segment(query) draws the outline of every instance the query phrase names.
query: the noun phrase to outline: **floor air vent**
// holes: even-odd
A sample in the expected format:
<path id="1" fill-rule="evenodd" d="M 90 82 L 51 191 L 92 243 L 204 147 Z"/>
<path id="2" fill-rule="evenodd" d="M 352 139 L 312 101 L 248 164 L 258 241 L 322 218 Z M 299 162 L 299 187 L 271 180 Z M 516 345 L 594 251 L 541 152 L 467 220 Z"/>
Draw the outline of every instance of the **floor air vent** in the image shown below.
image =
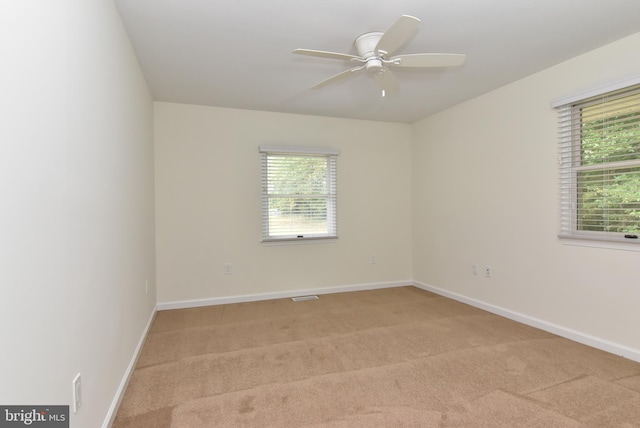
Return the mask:
<path id="1" fill-rule="evenodd" d="M 311 295 L 307 296 L 293 297 L 292 299 L 294 302 L 310 300 L 316 300 L 320 298 L 316 295 Z"/>

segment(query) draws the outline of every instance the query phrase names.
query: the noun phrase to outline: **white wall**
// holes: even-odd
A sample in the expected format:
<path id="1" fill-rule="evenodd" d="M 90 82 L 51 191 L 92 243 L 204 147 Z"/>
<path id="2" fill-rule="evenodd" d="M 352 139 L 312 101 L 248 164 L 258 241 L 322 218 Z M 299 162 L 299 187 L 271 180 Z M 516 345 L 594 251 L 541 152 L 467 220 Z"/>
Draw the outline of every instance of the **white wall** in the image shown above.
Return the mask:
<path id="1" fill-rule="evenodd" d="M 155 106 L 156 200 L 158 299 L 159 303 L 250 295 L 298 290 L 411 280 L 411 175 L 410 171 L 411 129 L 409 125 L 206 107 L 158 102 Z M 341 151 L 338 160 L 338 224 L 339 238 L 336 242 L 269 246 L 261 243 L 260 159 L 258 149 L 261 144 L 335 147 Z M 224 275 L 225 262 L 233 263 L 233 275 Z M 370 264 L 370 254 L 377 254 L 378 264 Z"/>
<path id="2" fill-rule="evenodd" d="M 0 354 L 0 403 L 21 405 L 72 404 L 71 383 L 76 373 L 82 373 L 83 406 L 71 419 L 71 427 L 101 427 L 137 344 L 155 306 L 154 279 L 153 156 L 152 100 L 112 0 L 24 0 L 1 2 L 0 11 L 0 51 L 3 55 L 0 70 L 0 197 L 0 336 L 3 345 Z M 150 281 L 151 291 L 145 295 L 145 279 Z"/>
<path id="3" fill-rule="evenodd" d="M 509 85 L 414 124 L 413 165 L 413 188 L 414 278 L 422 283 L 502 308 L 628 348 L 640 356 L 640 311 L 639 252 L 564 245 L 556 236 L 559 230 L 556 149 L 556 112 L 549 106 L 552 99 L 640 73 L 640 34 L 636 34 Z M 471 275 L 472 263 L 493 267 L 492 279 Z"/>

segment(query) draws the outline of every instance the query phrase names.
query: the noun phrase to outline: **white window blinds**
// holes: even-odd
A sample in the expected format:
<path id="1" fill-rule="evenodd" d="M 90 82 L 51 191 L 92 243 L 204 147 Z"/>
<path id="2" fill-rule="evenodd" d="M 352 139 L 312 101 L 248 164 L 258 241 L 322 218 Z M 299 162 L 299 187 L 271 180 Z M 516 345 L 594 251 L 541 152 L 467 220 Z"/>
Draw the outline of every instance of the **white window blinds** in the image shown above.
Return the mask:
<path id="1" fill-rule="evenodd" d="M 337 238 L 337 151 L 330 149 L 322 149 L 261 146 L 262 216 L 263 241 L 294 240 L 329 238 Z"/>
<path id="2" fill-rule="evenodd" d="M 640 84 L 558 106 L 559 118 L 559 145 L 561 213 L 561 237 L 614 240 L 637 242 L 640 231 Z"/>

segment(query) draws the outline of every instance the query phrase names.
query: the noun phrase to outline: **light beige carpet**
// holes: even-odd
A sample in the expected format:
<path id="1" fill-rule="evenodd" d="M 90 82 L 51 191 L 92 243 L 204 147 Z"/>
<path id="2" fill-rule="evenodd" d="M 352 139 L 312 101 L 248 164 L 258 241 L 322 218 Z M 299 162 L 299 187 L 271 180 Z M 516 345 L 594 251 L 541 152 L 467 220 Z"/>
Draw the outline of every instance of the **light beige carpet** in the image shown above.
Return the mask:
<path id="1" fill-rule="evenodd" d="M 322 295 L 319 300 L 296 302 L 287 299 L 158 312 L 114 423 L 113 428 L 284 427 L 640 427 L 640 363 L 633 362 L 413 287 Z"/>

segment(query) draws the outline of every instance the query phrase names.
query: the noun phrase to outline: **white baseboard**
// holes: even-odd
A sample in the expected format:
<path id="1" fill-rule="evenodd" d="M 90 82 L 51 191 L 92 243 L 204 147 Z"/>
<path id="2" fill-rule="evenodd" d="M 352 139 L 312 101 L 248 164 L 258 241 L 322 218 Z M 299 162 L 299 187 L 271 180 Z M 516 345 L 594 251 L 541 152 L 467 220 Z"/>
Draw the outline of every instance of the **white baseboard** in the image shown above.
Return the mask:
<path id="1" fill-rule="evenodd" d="M 594 348 L 599 349 L 640 363 L 640 350 L 635 349 L 564 327 L 497 306 L 475 299 L 423 283 L 417 281 L 413 281 L 413 285 L 424 290 L 450 298 L 524 324 L 537 328 Z"/>
<path id="2" fill-rule="evenodd" d="M 102 428 L 109 428 L 113 425 L 114 420 L 130 379 L 147 336 L 157 311 L 157 305 L 152 312 L 139 340 L 131 359 L 122 379 L 103 423 Z"/>
<path id="3" fill-rule="evenodd" d="M 412 280 L 402 280 L 400 281 L 371 283 L 343 286 L 309 289 L 302 289 L 286 291 L 257 294 L 240 295 L 234 296 L 202 299 L 167 302 L 158 303 L 157 310 L 163 310 L 178 309 L 246 302 L 268 300 L 286 298 L 309 295 L 317 295 L 368 290 L 414 285 Z"/>

